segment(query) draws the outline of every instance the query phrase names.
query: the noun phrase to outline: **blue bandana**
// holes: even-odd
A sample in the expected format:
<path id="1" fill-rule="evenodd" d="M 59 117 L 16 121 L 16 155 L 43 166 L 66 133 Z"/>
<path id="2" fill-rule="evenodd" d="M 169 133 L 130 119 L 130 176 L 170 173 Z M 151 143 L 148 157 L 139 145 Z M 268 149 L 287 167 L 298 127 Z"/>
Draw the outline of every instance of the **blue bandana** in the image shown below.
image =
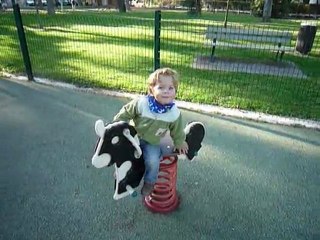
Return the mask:
<path id="1" fill-rule="evenodd" d="M 148 98 L 148 102 L 149 108 L 152 112 L 159 113 L 164 113 L 171 109 L 174 105 L 176 103 L 171 103 L 163 105 L 158 102 L 153 96 L 149 95 L 146 97 Z"/>

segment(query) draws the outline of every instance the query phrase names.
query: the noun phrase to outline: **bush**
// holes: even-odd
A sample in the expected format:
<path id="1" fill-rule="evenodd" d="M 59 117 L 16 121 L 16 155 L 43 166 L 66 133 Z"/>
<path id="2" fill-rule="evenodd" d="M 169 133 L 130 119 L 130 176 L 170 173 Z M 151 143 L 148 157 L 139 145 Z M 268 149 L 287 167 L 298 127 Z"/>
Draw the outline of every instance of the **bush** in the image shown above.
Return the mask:
<path id="1" fill-rule="evenodd" d="M 253 15 L 258 17 L 262 17 L 263 14 L 264 0 L 254 0 L 253 2 L 252 0 L 251 6 L 251 10 Z"/>
<path id="2" fill-rule="evenodd" d="M 201 14 L 201 10 L 202 6 L 201 0 L 186 0 L 181 4 L 184 6 L 188 8 L 189 9 L 189 13 L 192 14 Z"/>
<path id="3" fill-rule="evenodd" d="M 285 17 L 288 15 L 289 11 L 289 0 L 273 0 L 272 10 L 271 15 L 272 18 L 278 18 Z M 263 15 L 264 1 L 265 0 L 254 0 L 251 5 L 251 9 L 253 14 L 256 16 L 260 17 Z"/>
<path id="4" fill-rule="evenodd" d="M 239 10 L 250 10 L 251 0 L 250 2 L 241 0 L 237 0 L 233 1 L 230 1 L 230 9 Z"/>
<path id="5" fill-rule="evenodd" d="M 290 5 L 290 11 L 291 13 L 304 14 L 308 14 L 309 12 L 309 5 L 295 2 L 291 2 Z"/>
<path id="6" fill-rule="evenodd" d="M 288 16 L 289 10 L 289 0 L 273 0 L 273 3 L 271 17 L 276 18 L 280 18 Z"/>

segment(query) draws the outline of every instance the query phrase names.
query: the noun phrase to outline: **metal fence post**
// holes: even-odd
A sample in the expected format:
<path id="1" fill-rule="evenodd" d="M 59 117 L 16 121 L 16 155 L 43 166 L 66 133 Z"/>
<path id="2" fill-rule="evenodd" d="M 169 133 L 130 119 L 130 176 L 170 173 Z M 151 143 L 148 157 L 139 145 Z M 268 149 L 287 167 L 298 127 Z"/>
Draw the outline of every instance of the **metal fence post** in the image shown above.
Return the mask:
<path id="1" fill-rule="evenodd" d="M 161 12 L 162 11 L 159 10 L 155 11 L 155 26 L 154 43 L 154 70 L 160 68 L 160 40 L 161 16 Z"/>
<path id="2" fill-rule="evenodd" d="M 23 57 L 25 67 L 28 78 L 28 80 L 32 81 L 34 80 L 32 70 L 31 63 L 28 50 L 25 34 L 22 21 L 21 15 L 20 8 L 18 4 L 14 4 L 13 7 L 14 16 L 18 34 L 20 45 Z"/>

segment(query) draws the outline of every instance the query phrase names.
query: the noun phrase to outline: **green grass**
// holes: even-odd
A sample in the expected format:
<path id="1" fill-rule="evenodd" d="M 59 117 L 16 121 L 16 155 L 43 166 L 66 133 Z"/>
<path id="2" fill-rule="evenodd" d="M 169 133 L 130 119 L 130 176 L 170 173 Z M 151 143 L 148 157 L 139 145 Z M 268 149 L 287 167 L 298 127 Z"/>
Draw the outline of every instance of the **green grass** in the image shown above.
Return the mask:
<path id="1" fill-rule="evenodd" d="M 153 55 L 154 13 L 149 11 L 122 14 L 115 12 L 70 12 L 58 13 L 54 16 L 48 16 L 42 12 L 39 17 L 33 13 L 23 13 L 23 19 L 34 75 L 72 83 L 82 86 L 89 86 L 142 93 L 146 90 L 145 83 L 147 76 L 153 71 Z M 178 94 L 178 98 L 183 100 L 258 111 L 274 114 L 320 120 L 320 102 L 319 98 L 320 80 L 320 50 L 319 33 L 317 34 L 313 49 L 309 57 L 303 57 L 288 53 L 284 55 L 286 60 L 295 64 L 309 77 L 306 79 L 290 77 L 273 76 L 266 74 L 248 74 L 194 69 L 190 66 L 196 56 L 209 56 L 211 50 L 204 45 L 203 35 L 208 24 L 216 23 L 223 24 L 224 14 L 203 13 L 201 17 L 190 16 L 184 12 L 169 11 L 162 12 L 161 35 L 161 66 L 169 66 L 177 69 L 181 76 L 181 84 Z M 0 35 L 0 67 L 3 71 L 15 73 L 24 73 L 24 68 L 12 13 L 5 13 L 1 15 Z M 270 23 L 263 23 L 257 18 L 246 15 L 229 14 L 229 24 L 258 28 L 293 31 L 294 35 L 292 45 L 294 45 L 300 22 L 290 20 L 274 20 Z M 216 50 L 217 56 L 225 58 L 251 62 L 263 62 L 273 64 L 279 64 L 274 61 L 274 53 L 266 51 L 249 51 L 245 50 L 220 48 Z M 39 28 L 40 22 L 44 29 Z"/>

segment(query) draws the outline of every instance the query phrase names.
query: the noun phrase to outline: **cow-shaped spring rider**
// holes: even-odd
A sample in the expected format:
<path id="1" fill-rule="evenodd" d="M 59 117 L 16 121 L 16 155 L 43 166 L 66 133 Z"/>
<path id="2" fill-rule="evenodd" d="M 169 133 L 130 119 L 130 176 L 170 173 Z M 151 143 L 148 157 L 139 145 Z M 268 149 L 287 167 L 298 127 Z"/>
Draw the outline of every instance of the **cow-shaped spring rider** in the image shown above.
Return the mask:
<path id="1" fill-rule="evenodd" d="M 102 120 L 98 120 L 95 124 L 95 131 L 99 138 L 96 147 L 94 155 L 92 158 L 92 163 L 95 167 L 100 168 L 113 165 L 115 162 L 115 192 L 113 198 L 117 200 L 131 194 L 137 194 L 134 190 L 139 184 L 144 174 L 145 168 L 141 150 L 137 133 L 134 127 L 123 121 L 111 123 L 105 126 Z"/>
<path id="2" fill-rule="evenodd" d="M 113 165 L 115 162 L 115 192 L 113 198 L 116 200 L 120 199 L 129 195 L 136 195 L 134 188 L 138 187 L 143 176 L 145 169 L 143 157 L 138 138 L 135 128 L 129 124 L 123 121 L 116 122 L 108 124 L 105 126 L 102 120 L 97 120 L 95 124 L 95 131 L 99 138 L 96 146 L 94 155 L 92 158 L 92 163 L 96 168 L 100 168 Z M 202 146 L 201 144 L 205 134 L 205 129 L 202 123 L 198 122 L 190 122 L 184 130 L 186 135 L 186 141 L 189 147 L 188 153 L 186 155 L 187 159 L 193 160 Z M 162 152 L 167 152 L 171 155 L 177 155 L 174 151 L 173 143 L 168 133 L 161 141 L 160 145 L 163 150 Z"/>

